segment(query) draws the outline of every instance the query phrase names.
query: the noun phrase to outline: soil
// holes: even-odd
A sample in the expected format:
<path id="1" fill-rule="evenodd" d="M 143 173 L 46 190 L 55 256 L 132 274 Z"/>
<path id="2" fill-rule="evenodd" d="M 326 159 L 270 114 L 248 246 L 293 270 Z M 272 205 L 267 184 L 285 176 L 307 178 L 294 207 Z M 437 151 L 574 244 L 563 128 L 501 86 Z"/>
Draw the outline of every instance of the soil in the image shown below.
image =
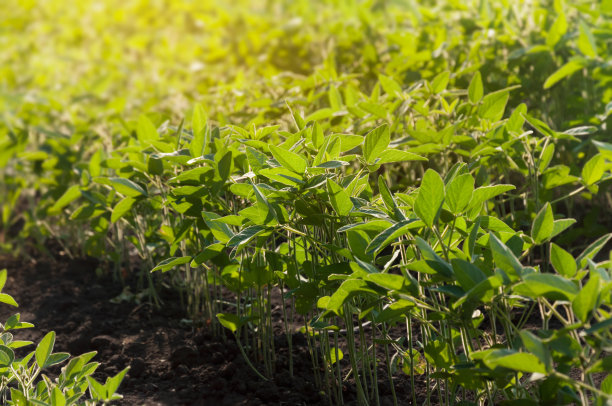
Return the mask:
<path id="1" fill-rule="evenodd" d="M 272 381 L 262 381 L 246 364 L 232 335 L 214 337 L 202 329 L 194 328 L 181 321 L 185 316 L 177 295 L 170 290 L 160 292 L 165 305 L 159 310 L 148 304 L 139 304 L 127 301 L 116 303 L 110 301 L 121 294 L 123 287 L 109 276 L 97 277 L 94 271 L 98 265 L 95 259 L 72 260 L 59 255 L 55 259 L 19 260 L 0 257 L 0 269 L 8 269 L 8 279 L 3 292 L 12 295 L 21 306 L 17 309 L 6 306 L 0 307 L 0 322 L 17 312 L 21 312 L 21 320 L 33 323 L 35 328 L 19 330 L 15 338 L 37 342 L 52 329 L 57 333 L 55 351 L 64 351 L 77 355 L 94 350 L 99 351 L 94 361 L 101 362 L 94 378 L 101 381 L 129 366 L 129 371 L 118 391 L 125 397 L 116 404 L 129 405 L 308 405 L 329 404 L 328 398 L 316 386 L 311 360 L 305 337 L 302 333 L 293 334 L 294 375 L 289 374 L 287 338 L 275 327 L 276 371 Z M 399 405 L 412 405 L 409 379 L 404 375 L 393 379 Z M 343 398 L 346 405 L 357 404 L 354 382 L 349 379 L 343 384 Z M 393 405 L 390 385 L 381 378 L 379 386 L 381 406 Z M 417 402 L 422 404 L 424 394 L 418 394 Z M 378 377 L 385 376 L 382 369 Z"/>

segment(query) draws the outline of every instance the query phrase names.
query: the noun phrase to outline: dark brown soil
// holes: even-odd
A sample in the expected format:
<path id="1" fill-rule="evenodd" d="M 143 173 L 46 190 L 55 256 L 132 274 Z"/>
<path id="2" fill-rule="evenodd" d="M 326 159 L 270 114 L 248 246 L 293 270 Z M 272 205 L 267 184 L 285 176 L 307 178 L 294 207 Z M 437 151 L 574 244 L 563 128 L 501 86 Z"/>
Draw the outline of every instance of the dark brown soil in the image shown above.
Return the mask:
<path id="1" fill-rule="evenodd" d="M 108 277 L 96 278 L 97 260 L 69 260 L 65 258 L 34 260 L 14 260 L 0 257 L 0 269 L 8 268 L 8 280 L 3 292 L 13 296 L 21 306 L 16 310 L 7 306 L 0 307 L 0 322 L 16 312 L 21 312 L 21 320 L 34 323 L 36 328 L 17 331 L 17 338 L 37 342 L 50 330 L 57 332 L 55 351 L 66 351 L 74 355 L 97 349 L 98 354 L 94 360 L 102 363 L 95 376 L 99 381 L 129 366 L 130 371 L 118 390 L 125 398 L 117 404 L 128 405 L 309 405 L 328 404 L 328 398 L 315 386 L 310 356 L 304 334 L 293 334 L 294 376 L 290 376 L 288 366 L 288 349 L 286 337 L 280 334 L 274 339 L 278 363 L 273 381 L 266 382 L 258 378 L 244 361 L 232 335 L 215 338 L 202 329 L 196 329 L 181 322 L 185 315 L 177 296 L 170 291 L 161 292 L 165 305 L 159 310 L 150 305 L 130 302 L 112 303 L 111 299 L 122 293 L 122 286 Z M 410 405 L 412 397 L 408 380 L 404 375 L 394 382 L 399 405 Z M 392 405 L 389 383 L 380 378 L 380 406 Z M 343 401 L 349 405 L 356 403 L 355 387 L 349 379 L 343 387 Z"/>

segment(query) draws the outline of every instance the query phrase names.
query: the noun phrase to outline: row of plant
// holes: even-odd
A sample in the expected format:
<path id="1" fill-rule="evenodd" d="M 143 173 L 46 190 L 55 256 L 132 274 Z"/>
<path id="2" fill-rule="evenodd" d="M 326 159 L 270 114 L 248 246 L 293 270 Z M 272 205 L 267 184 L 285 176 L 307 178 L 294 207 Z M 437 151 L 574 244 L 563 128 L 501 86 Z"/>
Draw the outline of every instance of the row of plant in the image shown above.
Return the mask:
<path id="1" fill-rule="evenodd" d="M 608 141 L 608 11 L 605 5 L 535 2 L 515 7 L 481 2 L 478 17 L 471 9 L 445 2 L 425 7 L 374 4 L 359 8 L 344 3 L 325 6 L 326 13 L 303 13 L 299 1 L 293 7 L 307 21 L 290 21 L 281 32 L 274 31 L 256 52 L 240 48 L 266 27 L 247 17 L 246 34 L 237 41 L 235 55 L 260 55 L 246 70 L 224 60 L 216 77 L 232 84 L 226 89 L 203 87 L 211 102 L 195 106 L 186 125 L 179 111 L 139 116 L 137 120 L 95 128 L 93 115 L 115 105 L 110 100 L 87 102 L 67 118 L 55 117 L 57 106 L 29 101 L 13 92 L 2 130 L 3 243 L 25 237 L 43 250 L 45 238 L 56 237 L 69 255 L 109 255 L 117 276 L 135 252 L 140 258 L 142 291 L 139 295 L 160 304 L 156 289 L 167 280 L 179 289 L 192 321 L 207 321 L 214 333 L 230 328 L 251 366 L 264 380 L 273 378 L 275 365 L 271 296 L 280 291 L 285 331 L 291 347 L 292 326 L 302 320 L 317 381 L 331 403 L 343 404 L 342 381 L 353 377 L 360 404 L 377 404 L 381 370 L 388 379 L 400 371 L 409 375 L 414 395 L 417 375 L 425 376 L 428 403 L 524 401 L 547 403 L 606 403 L 610 398 L 610 262 L 601 252 L 610 238 L 605 217 L 590 222 L 585 210 L 604 213 L 612 169 L 612 145 Z M 240 14 L 223 16 L 227 31 L 246 26 Z M 286 66 L 273 59 L 283 53 L 304 58 L 279 58 Z M 115 86 L 130 86 L 119 74 Z M 264 11 L 273 25 L 272 5 Z M 121 105 L 128 118 L 134 106 Z M 227 291 L 233 292 L 233 302 L 225 301 Z M 328 55 L 312 51 L 324 47 Z"/>

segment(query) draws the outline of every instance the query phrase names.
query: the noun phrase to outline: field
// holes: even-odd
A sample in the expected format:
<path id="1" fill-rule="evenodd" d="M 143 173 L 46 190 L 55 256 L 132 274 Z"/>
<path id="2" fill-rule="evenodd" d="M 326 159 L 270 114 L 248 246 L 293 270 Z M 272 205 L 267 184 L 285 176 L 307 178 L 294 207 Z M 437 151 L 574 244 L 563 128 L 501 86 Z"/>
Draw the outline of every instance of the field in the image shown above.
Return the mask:
<path id="1" fill-rule="evenodd" d="M 219 2 L 208 0 L 3 0 L 0 11 L 0 312 L 0 398 L 5 405 L 425 405 L 612 405 L 612 105 L 612 1 L 486 0 L 284 0 Z"/>

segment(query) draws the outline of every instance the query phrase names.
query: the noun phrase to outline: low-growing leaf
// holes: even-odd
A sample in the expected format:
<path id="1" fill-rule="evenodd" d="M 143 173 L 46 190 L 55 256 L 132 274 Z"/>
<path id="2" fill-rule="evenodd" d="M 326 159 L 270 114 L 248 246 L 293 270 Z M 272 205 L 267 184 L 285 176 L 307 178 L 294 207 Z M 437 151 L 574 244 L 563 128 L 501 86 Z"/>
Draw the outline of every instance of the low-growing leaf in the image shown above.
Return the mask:
<path id="1" fill-rule="evenodd" d="M 556 271 L 560 274 L 564 276 L 569 278 L 574 276 L 577 271 L 577 267 L 576 262 L 572 255 L 557 245 L 551 242 L 550 251 L 550 259 L 553 266 Z"/>
<path id="2" fill-rule="evenodd" d="M 541 363 L 545 365 L 547 371 L 550 371 L 552 364 L 552 358 L 550 352 L 546 346 L 541 339 L 532 333 L 526 330 L 521 330 L 519 334 L 523 343 L 523 344 L 528 351 L 533 354 L 539 359 Z"/>
<path id="3" fill-rule="evenodd" d="M 482 98 L 484 93 L 483 92 L 483 85 L 480 71 L 476 71 L 469 85 L 468 90 L 468 96 L 471 103 L 475 104 L 479 102 Z"/>
<path id="4" fill-rule="evenodd" d="M 9 294 L 0 293 L 0 303 L 4 303 L 15 307 L 19 307 L 17 303 L 12 296 L 8 295 Z"/>
<path id="5" fill-rule="evenodd" d="M 306 170 L 307 166 L 307 162 L 305 158 L 298 154 L 288 150 L 272 145 L 269 146 L 271 152 L 274 157 L 283 167 L 292 171 L 299 174 L 303 174 Z"/>
<path id="6" fill-rule="evenodd" d="M 494 122 L 501 120 L 503 116 L 505 109 L 507 103 L 509 98 L 509 91 L 498 91 L 498 92 L 487 94 L 482 100 L 482 102 L 478 110 L 478 114 L 481 118 L 490 120 Z"/>
<path id="7" fill-rule="evenodd" d="M 586 264 L 588 259 L 592 259 L 606 244 L 612 237 L 612 233 L 609 233 L 601 237 L 591 244 L 576 258 L 576 262 L 578 263 L 580 268 L 583 268 Z"/>
<path id="8" fill-rule="evenodd" d="M 145 143 L 158 140 L 158 135 L 157 131 L 155 127 L 149 118 L 145 115 L 140 115 L 138 120 L 137 127 L 137 135 L 138 139 L 141 143 Z"/>
<path id="9" fill-rule="evenodd" d="M 54 346 L 55 340 L 55 332 L 51 331 L 44 336 L 37 346 L 35 354 L 36 362 L 39 368 L 43 368 L 46 364 L 52 352 Z"/>
<path id="10" fill-rule="evenodd" d="M 398 97 L 402 92 L 401 87 L 393 78 L 380 74 L 378 76 L 379 81 L 385 92 L 390 96 L 394 97 Z"/>
<path id="11" fill-rule="evenodd" d="M 446 186 L 446 202 L 453 214 L 458 214 L 464 211 L 467 207 L 472 198 L 474 187 L 474 179 L 471 174 L 467 173 L 454 177 Z"/>
<path id="12" fill-rule="evenodd" d="M 569 61 L 548 77 L 544 83 L 543 88 L 547 89 L 551 87 L 561 80 L 571 75 L 585 66 L 585 61 L 580 58 Z"/>
<path id="13" fill-rule="evenodd" d="M 496 265 L 510 276 L 510 280 L 514 281 L 520 278 L 523 267 L 512 251 L 504 244 L 491 232 L 489 235 L 489 243 Z"/>
<path id="14" fill-rule="evenodd" d="M 77 199 L 81 196 L 81 192 L 80 185 L 73 185 L 67 189 L 64 193 L 53 205 L 49 210 L 50 214 L 57 214 L 65 207 L 69 204 Z"/>
<path id="15" fill-rule="evenodd" d="M 438 94 L 444 91 L 446 88 L 448 84 L 450 76 L 450 72 L 448 71 L 444 71 L 436 76 L 432 81 L 431 85 L 432 89 L 432 92 Z"/>
<path id="16" fill-rule="evenodd" d="M 109 179 L 112 187 L 119 193 L 125 196 L 130 197 L 134 197 L 147 196 L 147 192 L 140 185 L 129 179 L 125 178 L 115 178 L 117 177 Z"/>
<path id="17" fill-rule="evenodd" d="M 551 236 L 553 232 L 554 224 L 554 218 L 551 205 L 547 202 L 538 213 L 535 218 L 532 225 L 531 235 L 533 239 L 536 244 L 540 244 L 548 240 Z"/>
<path id="18" fill-rule="evenodd" d="M 469 262 L 465 261 L 461 259 L 456 258 L 451 260 L 452 268 L 453 266 L 454 273 L 460 286 L 467 292 L 481 282 L 487 279 L 487 276 L 475 265 Z"/>
<path id="19" fill-rule="evenodd" d="M 261 225 L 255 225 L 246 228 L 240 231 L 239 233 L 234 235 L 227 243 L 227 247 L 232 247 L 244 245 L 246 244 L 254 238 L 266 231 L 266 227 Z"/>
<path id="20" fill-rule="evenodd" d="M 539 373 L 546 374 L 546 366 L 535 355 L 528 353 L 514 352 L 508 353 L 497 353 L 497 352 L 488 356 L 484 360 L 485 364 L 491 368 L 502 367 L 517 371 L 532 373 Z"/>
<path id="21" fill-rule="evenodd" d="M 445 186 L 443 181 L 439 174 L 432 169 L 428 169 L 424 174 L 414 208 L 415 212 L 424 223 L 429 227 L 433 227 L 445 197 Z"/>
<path id="22" fill-rule="evenodd" d="M 388 125 L 384 124 L 370 131 L 365 137 L 363 148 L 363 156 L 367 163 L 371 163 L 383 153 L 389 144 L 390 140 L 390 134 Z"/>
<path id="23" fill-rule="evenodd" d="M 553 230 L 551 235 L 550 238 L 552 238 L 559 234 L 574 224 L 577 221 L 574 219 L 558 219 L 560 220 L 555 220 L 553 223 Z"/>
<path id="24" fill-rule="evenodd" d="M 578 293 L 572 302 L 572 309 L 579 320 L 583 322 L 587 322 L 591 312 L 595 311 L 599 300 L 600 277 L 595 273 L 591 273 L 589 280 Z"/>
<path id="25" fill-rule="evenodd" d="M 13 350 L 7 346 L 5 345 L 0 345 L 0 368 L 3 368 L 11 366 L 15 358 L 15 355 Z"/>
<path id="26" fill-rule="evenodd" d="M 234 334 L 242 325 L 241 319 L 238 315 L 229 313 L 217 313 L 216 316 L 222 326 L 228 329 Z"/>
<path id="27" fill-rule="evenodd" d="M 383 164 L 396 162 L 415 161 L 427 161 L 428 159 L 419 155 L 406 151 L 394 149 L 385 149 L 380 155 L 374 162 L 377 164 Z"/>
<path id="28" fill-rule="evenodd" d="M 339 185 L 332 180 L 327 178 L 327 189 L 329 196 L 330 201 L 334 210 L 338 216 L 347 216 L 353 208 L 353 204 L 347 192 Z"/>
<path id="29" fill-rule="evenodd" d="M 193 259 L 189 256 L 183 256 L 181 257 L 173 257 L 167 258 L 163 260 L 152 269 L 151 268 L 151 272 L 161 270 L 162 272 L 166 272 L 175 267 L 188 263 Z"/>
<path id="30" fill-rule="evenodd" d="M 572 282 L 561 276 L 552 274 L 531 273 L 523 277 L 524 282 L 519 283 L 513 287 L 513 291 L 517 294 L 529 297 L 536 299 L 543 296 L 552 300 L 573 300 L 579 291 L 578 287 Z"/>
<path id="31" fill-rule="evenodd" d="M 366 249 L 366 254 L 375 256 L 383 249 L 388 245 L 399 237 L 403 235 L 414 226 L 415 219 L 401 221 L 378 234 L 368 245 Z"/>
<path id="32" fill-rule="evenodd" d="M 583 181 L 587 186 L 592 185 L 598 181 L 603 177 L 605 170 L 605 159 L 601 154 L 597 154 L 587 161 L 584 166 L 582 170 L 582 177 Z"/>
<path id="33" fill-rule="evenodd" d="M 125 214 L 129 212 L 137 200 L 132 197 L 125 197 L 117 203 L 113 209 L 111 216 L 111 222 L 115 222 L 122 218 Z"/>

